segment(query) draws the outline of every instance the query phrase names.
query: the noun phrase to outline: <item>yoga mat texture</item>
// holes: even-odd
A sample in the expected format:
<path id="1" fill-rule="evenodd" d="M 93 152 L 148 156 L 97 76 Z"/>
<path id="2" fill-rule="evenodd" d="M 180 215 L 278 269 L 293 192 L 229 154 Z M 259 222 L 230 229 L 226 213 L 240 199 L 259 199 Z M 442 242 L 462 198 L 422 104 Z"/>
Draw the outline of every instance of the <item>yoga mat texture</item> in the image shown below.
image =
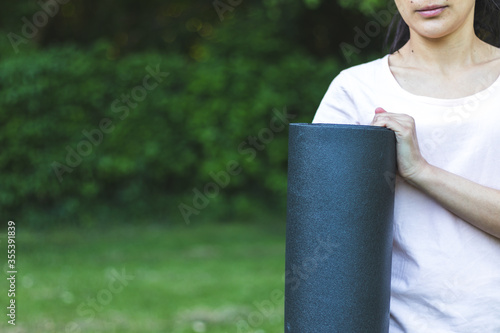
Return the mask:
<path id="1" fill-rule="evenodd" d="M 290 124 L 289 134 L 285 291 L 285 333 L 388 333 L 389 315 L 393 211 L 394 203 L 394 182 L 396 171 L 395 133 L 385 128 L 371 126 L 326 124 L 297 124 Z"/>

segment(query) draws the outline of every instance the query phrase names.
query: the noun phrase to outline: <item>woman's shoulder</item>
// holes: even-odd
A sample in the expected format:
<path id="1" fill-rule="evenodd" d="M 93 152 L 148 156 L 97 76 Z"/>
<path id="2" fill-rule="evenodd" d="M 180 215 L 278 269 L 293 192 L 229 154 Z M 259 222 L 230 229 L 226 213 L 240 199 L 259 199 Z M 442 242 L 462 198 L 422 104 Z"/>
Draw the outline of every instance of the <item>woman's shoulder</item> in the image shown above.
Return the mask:
<path id="1" fill-rule="evenodd" d="M 343 70 L 342 72 L 344 72 L 349 73 L 353 75 L 357 75 L 369 72 L 380 70 L 381 68 L 385 68 L 387 66 L 389 54 L 382 57 L 368 62 L 366 62 L 361 64 L 355 65 Z"/>
<path id="2" fill-rule="evenodd" d="M 350 87 L 355 86 L 360 87 L 368 85 L 370 86 L 380 84 L 389 69 L 388 60 L 389 55 L 385 55 L 384 57 L 360 64 L 352 66 L 341 71 L 334 81 L 336 84 L 344 87 Z"/>

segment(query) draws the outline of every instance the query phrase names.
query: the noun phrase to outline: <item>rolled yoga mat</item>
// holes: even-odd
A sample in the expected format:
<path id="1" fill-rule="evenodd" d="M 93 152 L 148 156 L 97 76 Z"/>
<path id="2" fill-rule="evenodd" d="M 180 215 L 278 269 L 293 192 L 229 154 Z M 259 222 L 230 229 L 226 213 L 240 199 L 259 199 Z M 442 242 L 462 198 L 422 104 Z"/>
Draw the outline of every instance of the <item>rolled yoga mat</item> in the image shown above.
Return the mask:
<path id="1" fill-rule="evenodd" d="M 393 131 L 381 127 L 354 125 L 320 124 L 298 124 L 290 124 L 289 135 L 285 290 L 285 333 L 388 333 L 389 315 L 393 211 L 394 203 L 394 183 L 396 168 L 395 136 Z"/>

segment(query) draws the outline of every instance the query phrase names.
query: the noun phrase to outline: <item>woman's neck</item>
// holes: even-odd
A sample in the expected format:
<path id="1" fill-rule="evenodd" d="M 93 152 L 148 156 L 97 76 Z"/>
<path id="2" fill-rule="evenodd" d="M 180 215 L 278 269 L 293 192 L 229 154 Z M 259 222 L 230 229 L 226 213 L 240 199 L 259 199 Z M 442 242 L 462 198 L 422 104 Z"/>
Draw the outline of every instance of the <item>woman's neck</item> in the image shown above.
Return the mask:
<path id="1" fill-rule="evenodd" d="M 476 35 L 471 25 L 464 25 L 452 34 L 439 38 L 427 38 L 418 34 L 414 31 L 410 31 L 410 39 L 406 45 L 399 51 L 401 55 L 409 66 L 419 68 L 423 70 L 446 75 L 465 68 L 489 61 L 492 56 L 494 48 L 480 40 Z"/>

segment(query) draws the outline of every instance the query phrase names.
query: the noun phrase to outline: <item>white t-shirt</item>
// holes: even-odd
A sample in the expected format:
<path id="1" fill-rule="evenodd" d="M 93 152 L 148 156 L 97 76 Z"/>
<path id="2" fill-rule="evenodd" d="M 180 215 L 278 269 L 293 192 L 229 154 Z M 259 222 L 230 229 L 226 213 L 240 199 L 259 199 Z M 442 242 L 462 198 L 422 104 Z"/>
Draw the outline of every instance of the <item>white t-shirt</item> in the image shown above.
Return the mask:
<path id="1" fill-rule="evenodd" d="M 391 319 L 390 332 L 425 333 L 481 333 L 500 332 L 500 240 L 483 232 L 446 210 L 431 198 L 404 182 L 398 177 L 396 185 L 391 292 Z M 408 114 L 415 119 L 417 134 L 422 155 L 431 164 L 491 188 L 500 189 L 500 77 L 487 89 L 468 97 L 455 99 L 440 99 L 414 95 L 401 87 L 391 73 L 387 56 L 380 59 L 344 70 L 334 79 L 319 107 L 313 122 L 369 125 L 373 119 L 375 107 L 382 107 L 389 112 Z"/>

